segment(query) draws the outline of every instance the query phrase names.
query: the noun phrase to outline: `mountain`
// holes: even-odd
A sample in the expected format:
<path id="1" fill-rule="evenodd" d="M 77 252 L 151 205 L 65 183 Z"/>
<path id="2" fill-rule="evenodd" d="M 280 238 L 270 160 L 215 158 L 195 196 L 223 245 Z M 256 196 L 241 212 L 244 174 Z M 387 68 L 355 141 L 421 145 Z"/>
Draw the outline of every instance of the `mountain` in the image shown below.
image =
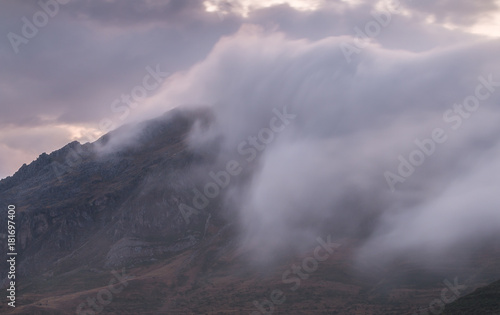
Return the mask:
<path id="1" fill-rule="evenodd" d="M 213 198 L 207 206 L 190 214 L 188 220 L 180 205 L 192 205 L 193 195 L 203 182 L 195 170 L 209 170 L 217 149 L 216 144 L 203 151 L 190 149 L 187 137 L 191 129 L 209 124 L 212 118 L 208 110 L 174 110 L 161 117 L 133 126 L 124 126 L 104 136 L 96 142 L 84 144 L 73 142 L 50 154 L 43 153 L 31 164 L 22 166 L 14 175 L 0 181 L 0 209 L 6 209 L 10 205 L 16 205 L 16 309 L 7 305 L 8 300 L 3 299 L 0 309 L 1 314 L 155 314 L 410 314 L 427 309 L 446 286 L 444 275 L 451 281 L 459 275 L 474 275 L 459 295 L 463 295 L 498 279 L 499 253 L 479 250 L 474 265 L 429 272 L 408 261 L 402 261 L 390 266 L 372 266 L 374 272 L 361 272 L 354 262 L 353 254 L 361 241 L 356 239 L 331 239 L 326 235 L 319 240 L 316 246 L 297 255 L 282 255 L 280 260 L 264 267 L 255 263 L 251 253 L 240 244 L 237 219 L 230 210 L 223 207 L 223 194 Z M 2 288 L 9 288 L 8 265 L 1 266 Z M 0 226 L 7 227 L 7 215 L 0 216 Z M 319 261 L 317 247 L 328 257 Z M 8 251 L 7 242 L 2 242 L 3 253 Z"/>
<path id="2" fill-rule="evenodd" d="M 476 289 L 475 291 L 446 306 L 446 308 L 442 315 L 464 314 L 477 315 L 500 315 L 500 281 L 496 281 L 490 285 Z"/>

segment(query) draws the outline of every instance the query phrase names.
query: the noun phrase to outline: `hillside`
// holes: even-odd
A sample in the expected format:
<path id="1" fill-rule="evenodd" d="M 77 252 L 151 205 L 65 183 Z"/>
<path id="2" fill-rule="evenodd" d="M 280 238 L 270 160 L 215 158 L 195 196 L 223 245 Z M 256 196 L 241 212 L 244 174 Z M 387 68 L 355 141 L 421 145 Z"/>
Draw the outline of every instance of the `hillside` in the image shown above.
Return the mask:
<path id="1" fill-rule="evenodd" d="M 333 239 L 336 245 L 327 258 L 300 279 L 290 272 L 315 255 L 315 246 L 297 255 L 285 255 L 275 263 L 264 267 L 254 264 L 250 253 L 240 246 L 236 220 L 228 209 L 221 208 L 222 196 L 213 199 L 207 207 L 186 221 L 179 209 L 181 203 L 190 204 L 193 190 L 202 182 L 192 170 L 210 165 L 214 151 L 196 152 L 189 149 L 186 136 L 196 122 L 206 123 L 211 117 L 204 111 L 174 111 L 154 120 L 135 126 L 135 140 L 108 152 L 102 149 L 118 135 L 127 133 L 131 127 L 123 127 L 90 144 L 71 143 L 57 151 L 42 155 L 30 165 L 24 165 L 15 175 L 0 181 L 0 207 L 6 209 L 8 204 L 15 204 L 17 209 L 17 307 L 13 310 L 3 301 L 0 307 L 1 314 L 207 314 L 271 313 L 276 314 L 407 314 L 427 308 L 443 289 L 443 276 L 452 279 L 459 274 L 461 280 L 473 275 L 463 294 L 497 279 L 500 261 L 498 252 L 488 253 L 488 260 L 484 261 L 485 251 L 479 251 L 475 263 L 482 266 L 479 273 L 473 266 L 428 272 L 407 261 L 384 267 L 373 266 L 372 272 L 360 271 L 354 262 L 353 254 L 361 241 L 357 239 Z M 6 274 L 8 265 L 2 264 L 2 275 Z M 4 227 L 6 218 L 1 216 L 0 223 Z M 3 288 L 7 287 L 8 281 L 4 277 Z M 327 242 L 329 236 L 325 235 L 321 238 Z M 479 305 L 468 303 L 473 309 Z"/>
<path id="2" fill-rule="evenodd" d="M 500 280 L 487 286 L 476 289 L 475 291 L 467 295 L 448 305 L 442 315 L 462 314 L 480 315 L 496 315 L 500 314 Z"/>

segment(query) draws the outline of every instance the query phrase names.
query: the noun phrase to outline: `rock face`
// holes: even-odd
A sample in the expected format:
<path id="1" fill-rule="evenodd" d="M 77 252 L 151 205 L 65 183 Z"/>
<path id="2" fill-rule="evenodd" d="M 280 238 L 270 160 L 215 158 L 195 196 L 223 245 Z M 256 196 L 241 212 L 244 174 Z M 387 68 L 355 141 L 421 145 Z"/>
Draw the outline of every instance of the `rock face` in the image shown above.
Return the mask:
<path id="1" fill-rule="evenodd" d="M 476 289 L 475 291 L 465 296 L 458 299 L 452 303 L 446 306 L 443 315 L 461 314 L 494 315 L 500 315 L 500 281 L 496 281 L 490 285 Z"/>
<path id="2" fill-rule="evenodd" d="M 213 148 L 204 152 L 192 152 L 185 139 L 192 126 L 204 126 L 210 119 L 210 114 L 202 111 L 174 111 L 160 118 L 135 126 L 123 127 L 90 144 L 71 143 L 50 154 L 42 154 L 36 161 L 24 166 L 13 176 L 0 181 L 0 208 L 5 210 L 0 218 L 0 227 L 6 227 L 8 204 L 16 205 L 17 267 L 16 274 L 18 305 L 15 309 L 0 302 L 0 314 L 73 314 L 84 304 L 89 314 L 228 314 L 271 313 L 270 308 L 279 314 L 413 314 L 426 307 L 442 293 L 442 275 L 434 276 L 418 270 L 410 261 L 376 271 L 376 275 L 361 275 L 354 270 L 353 254 L 358 240 L 349 240 L 305 278 L 291 277 L 302 284 L 297 291 L 293 282 L 283 280 L 283 275 L 289 273 L 313 255 L 313 249 L 299 257 L 287 257 L 268 270 L 253 266 L 250 252 L 243 248 L 238 237 L 238 222 L 233 220 L 229 212 L 222 213 L 221 200 L 213 197 L 207 206 L 185 221 L 179 205 L 193 206 L 194 188 L 200 189 L 206 182 L 205 171 L 213 167 Z M 118 271 L 131 275 L 126 288 L 112 296 L 112 304 L 101 303 L 100 308 L 92 310 L 86 302 L 103 296 Z M 484 261 L 488 264 L 482 271 L 482 282 L 490 283 L 498 279 L 500 247 L 497 254 L 478 255 L 477 265 Z M 269 304 L 279 289 L 287 301 L 282 304 Z M 452 279 L 463 271 L 452 268 L 442 272 Z M 7 263 L 0 265 L 2 277 L 7 274 Z M 131 141 L 123 143 L 123 133 L 129 133 Z M 6 253 L 6 242 L 2 242 L 2 251 Z M 9 279 L 3 278 L 3 288 Z M 462 314 L 451 309 L 451 314 Z M 495 296 L 487 303 L 496 301 Z"/>
<path id="3" fill-rule="evenodd" d="M 0 209 L 6 209 L 9 204 L 15 205 L 17 210 L 16 222 L 17 228 L 18 274 L 27 276 L 47 272 L 63 272 L 85 265 L 91 268 L 107 268 L 166 256 L 185 249 L 197 243 L 203 234 L 208 213 L 200 213 L 187 224 L 178 209 L 179 202 L 190 203 L 192 188 L 196 183 L 190 180 L 189 169 L 195 164 L 203 163 L 204 157 L 190 152 L 184 139 L 194 122 L 205 117 L 206 113 L 173 111 L 157 119 L 146 122 L 134 127 L 136 134 L 134 141 L 106 153 L 107 144 L 112 142 L 115 136 L 133 127 L 125 127 L 103 137 L 94 143 L 82 145 L 77 142 L 73 142 L 50 154 L 43 153 L 31 164 L 22 166 L 13 176 L 0 181 Z M 6 215 L 0 217 L 0 225 L 6 226 Z M 2 275 L 5 275 L 6 265 L 2 264 Z M 2 242 L 4 252 L 6 252 L 6 243 Z"/>

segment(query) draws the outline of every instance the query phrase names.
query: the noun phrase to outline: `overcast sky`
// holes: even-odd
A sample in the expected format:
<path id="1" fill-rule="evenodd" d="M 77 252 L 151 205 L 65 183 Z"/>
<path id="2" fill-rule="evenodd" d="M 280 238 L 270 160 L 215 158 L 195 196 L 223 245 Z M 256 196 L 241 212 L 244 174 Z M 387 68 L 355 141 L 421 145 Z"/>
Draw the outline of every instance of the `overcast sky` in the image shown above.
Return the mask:
<path id="1" fill-rule="evenodd" d="M 104 118 L 111 120 L 114 127 L 140 117 L 145 111 L 159 113 L 180 105 L 186 100 L 160 98 L 154 99 L 155 95 L 162 95 L 178 74 L 189 70 L 209 57 L 211 52 L 224 37 L 233 36 L 244 25 L 259 25 L 266 34 L 279 33 L 290 40 L 304 39 L 313 42 L 345 36 L 356 37 L 355 26 L 363 30 L 366 24 L 374 19 L 369 13 L 384 8 L 386 1 L 294 0 L 259 1 L 255 0 L 213 1 L 189 0 L 153 1 L 124 1 L 60 0 L 56 8 L 53 0 L 36 1 L 1 1 L 0 28 L 2 35 L 0 49 L 0 178 L 11 175 L 24 163 L 29 163 L 43 152 L 50 152 L 73 140 L 84 142 L 93 140 L 109 128 L 109 122 L 99 127 Z M 399 11 L 372 42 L 402 56 L 410 52 L 424 53 L 440 47 L 459 45 L 499 34 L 498 27 L 487 27 L 495 22 L 498 8 L 494 1 L 441 0 L 437 1 L 402 1 L 400 6 L 395 2 L 390 5 Z M 147 91 L 147 97 L 127 112 L 125 102 L 111 106 L 122 94 L 129 95 L 135 86 L 142 86 L 147 66 L 170 75 L 160 86 Z M 339 60 L 337 67 L 346 67 L 344 60 Z M 39 3 L 46 4 L 45 13 Z M 353 54 L 353 60 L 363 55 Z M 196 100 L 207 103 L 215 100 Z"/>

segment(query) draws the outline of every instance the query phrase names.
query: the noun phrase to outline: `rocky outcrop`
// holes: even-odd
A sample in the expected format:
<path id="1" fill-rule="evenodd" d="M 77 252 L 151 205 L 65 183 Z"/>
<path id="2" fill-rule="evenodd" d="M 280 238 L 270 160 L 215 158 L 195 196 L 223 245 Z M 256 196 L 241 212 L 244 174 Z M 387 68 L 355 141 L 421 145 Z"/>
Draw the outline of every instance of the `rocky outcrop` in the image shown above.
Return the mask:
<path id="1" fill-rule="evenodd" d="M 187 224 L 178 209 L 179 202 L 190 203 L 192 187 L 197 184 L 188 176 L 192 164 L 203 163 L 203 157 L 188 151 L 185 138 L 193 123 L 199 119 L 206 119 L 206 113 L 199 112 L 173 111 L 157 119 L 127 128 L 135 128 L 135 140 L 106 152 L 106 145 L 124 130 L 114 131 L 95 142 L 82 145 L 75 141 L 50 154 L 43 153 L 33 162 L 22 166 L 13 176 L 0 180 L 0 207 L 5 210 L 9 204 L 15 204 L 17 211 L 16 221 L 17 227 L 18 274 L 27 275 L 38 273 L 66 271 L 85 265 L 89 268 L 106 268 L 149 260 L 181 251 L 196 244 L 204 234 L 207 213 L 202 213 Z M 0 224 L 6 227 L 6 216 L 0 216 Z M 6 243 L 1 244 L 6 253 Z M 2 265 L 2 275 L 6 266 Z"/>

